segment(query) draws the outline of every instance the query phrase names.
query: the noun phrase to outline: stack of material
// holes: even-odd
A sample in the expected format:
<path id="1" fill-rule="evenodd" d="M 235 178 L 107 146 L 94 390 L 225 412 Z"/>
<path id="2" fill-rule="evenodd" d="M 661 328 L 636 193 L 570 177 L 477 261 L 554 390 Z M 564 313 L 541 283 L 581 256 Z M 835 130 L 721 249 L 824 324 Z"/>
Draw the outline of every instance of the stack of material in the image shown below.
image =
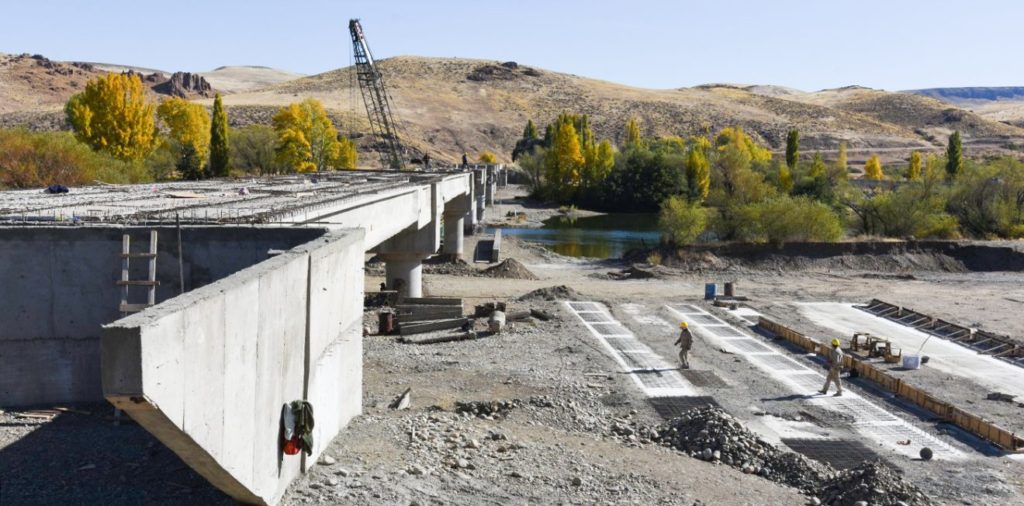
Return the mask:
<path id="1" fill-rule="evenodd" d="M 441 330 L 460 328 L 468 324 L 470 320 L 463 316 L 463 300 L 456 298 L 446 298 L 430 297 L 426 298 L 407 298 L 395 307 L 401 336 Z"/>

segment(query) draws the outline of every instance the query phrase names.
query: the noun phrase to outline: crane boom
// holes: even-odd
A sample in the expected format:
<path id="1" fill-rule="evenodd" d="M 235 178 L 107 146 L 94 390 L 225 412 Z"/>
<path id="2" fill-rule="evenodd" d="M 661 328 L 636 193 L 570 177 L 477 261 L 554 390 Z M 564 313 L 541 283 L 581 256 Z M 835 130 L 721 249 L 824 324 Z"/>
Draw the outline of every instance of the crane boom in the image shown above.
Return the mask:
<path id="1" fill-rule="evenodd" d="M 349 25 L 353 46 L 356 74 L 372 133 L 384 145 L 384 149 L 378 148 L 382 165 L 394 169 L 404 169 L 403 150 L 398 134 L 395 121 L 391 111 L 389 97 L 382 76 L 375 63 L 358 19 L 351 19 Z"/>

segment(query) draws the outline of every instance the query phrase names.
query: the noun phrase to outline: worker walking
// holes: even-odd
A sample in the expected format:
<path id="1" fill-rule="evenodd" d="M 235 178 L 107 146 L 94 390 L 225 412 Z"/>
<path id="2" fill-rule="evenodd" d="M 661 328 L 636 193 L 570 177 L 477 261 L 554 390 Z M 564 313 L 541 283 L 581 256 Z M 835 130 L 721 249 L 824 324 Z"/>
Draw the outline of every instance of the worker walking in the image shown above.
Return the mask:
<path id="1" fill-rule="evenodd" d="M 680 327 L 681 331 L 678 339 L 674 344 L 680 346 L 679 357 L 682 369 L 689 369 L 688 354 L 692 346 L 693 338 L 688 328 L 688 324 L 685 322 L 681 322 Z"/>
<path id="2" fill-rule="evenodd" d="M 842 396 L 843 389 L 840 380 L 840 374 L 843 363 L 843 358 L 844 354 L 840 346 L 840 340 L 835 338 L 831 342 L 832 348 L 829 352 L 828 356 L 829 368 L 829 372 L 825 383 L 820 393 L 824 395 L 827 394 L 831 383 L 835 383 L 838 391 L 833 395 L 837 397 Z"/>

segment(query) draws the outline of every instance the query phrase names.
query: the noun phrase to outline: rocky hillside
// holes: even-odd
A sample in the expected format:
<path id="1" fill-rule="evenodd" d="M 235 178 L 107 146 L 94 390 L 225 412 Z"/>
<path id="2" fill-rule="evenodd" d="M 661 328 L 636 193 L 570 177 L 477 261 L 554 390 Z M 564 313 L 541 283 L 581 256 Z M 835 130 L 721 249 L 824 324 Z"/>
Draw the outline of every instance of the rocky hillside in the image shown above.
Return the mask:
<path id="1" fill-rule="evenodd" d="M 430 150 L 435 159 L 455 160 L 463 152 L 476 153 L 487 148 L 506 158 L 528 118 L 545 124 L 564 110 L 590 114 L 596 135 L 618 141 L 624 124 L 630 116 L 640 117 L 646 135 L 686 135 L 738 124 L 775 149 L 782 149 L 788 128 L 799 127 L 804 150 L 834 150 L 842 139 L 854 149 L 890 151 L 901 155 L 910 149 L 936 149 L 952 130 L 961 130 L 969 144 L 998 146 L 1010 139 L 1024 139 L 1024 129 L 993 121 L 928 97 L 854 87 L 810 93 L 770 86 L 711 85 L 669 90 L 643 89 L 530 67 L 510 62 L 404 56 L 382 60 L 380 66 L 393 97 L 393 106 L 404 136 L 416 151 Z M 274 107 L 308 95 L 319 99 L 340 118 L 343 132 L 365 133 L 362 99 L 350 67 L 226 97 L 227 105 Z"/>
<path id="2" fill-rule="evenodd" d="M 563 111 L 589 114 L 596 134 L 619 142 L 625 122 L 632 116 L 640 117 L 645 136 L 688 135 L 738 124 L 773 149 L 782 149 L 788 129 L 800 128 L 803 152 L 835 150 L 841 140 L 850 146 L 852 160 L 876 151 L 891 159 L 902 159 L 910 149 L 940 150 L 948 133 L 960 129 L 973 154 L 1006 152 L 1005 146 L 1024 141 L 1024 129 L 927 96 L 854 87 L 809 92 L 774 86 L 709 85 L 667 90 L 644 89 L 531 67 L 513 62 L 405 56 L 380 60 L 403 139 L 416 155 L 429 151 L 435 160 L 455 161 L 465 152 L 495 151 L 505 161 L 528 118 L 543 126 Z M 351 67 L 297 79 L 287 73 L 259 67 L 226 67 L 180 80 L 189 97 L 210 105 L 209 85 L 225 94 L 231 125 L 266 124 L 279 106 L 307 97 L 321 99 L 343 133 L 357 137 L 364 151 L 371 147 L 364 107 Z M 102 70 L 93 65 L 60 63 L 26 55 L 0 57 L 0 126 L 25 125 L 36 128 L 60 128 L 63 101 Z M 366 155 L 362 160 L 370 162 L 376 157 Z"/>

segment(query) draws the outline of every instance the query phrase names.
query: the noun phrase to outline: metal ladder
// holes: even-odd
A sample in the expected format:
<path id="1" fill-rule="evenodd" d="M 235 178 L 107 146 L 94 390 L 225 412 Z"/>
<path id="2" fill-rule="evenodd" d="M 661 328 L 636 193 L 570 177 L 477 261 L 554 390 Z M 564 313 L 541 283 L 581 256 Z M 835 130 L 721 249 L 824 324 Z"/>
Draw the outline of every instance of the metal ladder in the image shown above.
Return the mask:
<path id="1" fill-rule="evenodd" d="M 116 282 L 122 288 L 121 301 L 119 309 L 123 314 L 127 314 L 141 311 L 146 308 L 156 304 L 156 289 L 160 282 L 156 280 L 157 250 L 158 232 L 152 229 L 149 234 L 149 248 L 147 253 L 131 253 L 131 239 L 128 233 L 123 234 L 121 255 L 122 263 L 121 279 Z M 130 280 L 130 262 L 132 258 L 148 259 L 148 280 Z M 129 290 L 130 286 L 148 286 L 148 297 L 146 303 L 129 303 Z"/>

